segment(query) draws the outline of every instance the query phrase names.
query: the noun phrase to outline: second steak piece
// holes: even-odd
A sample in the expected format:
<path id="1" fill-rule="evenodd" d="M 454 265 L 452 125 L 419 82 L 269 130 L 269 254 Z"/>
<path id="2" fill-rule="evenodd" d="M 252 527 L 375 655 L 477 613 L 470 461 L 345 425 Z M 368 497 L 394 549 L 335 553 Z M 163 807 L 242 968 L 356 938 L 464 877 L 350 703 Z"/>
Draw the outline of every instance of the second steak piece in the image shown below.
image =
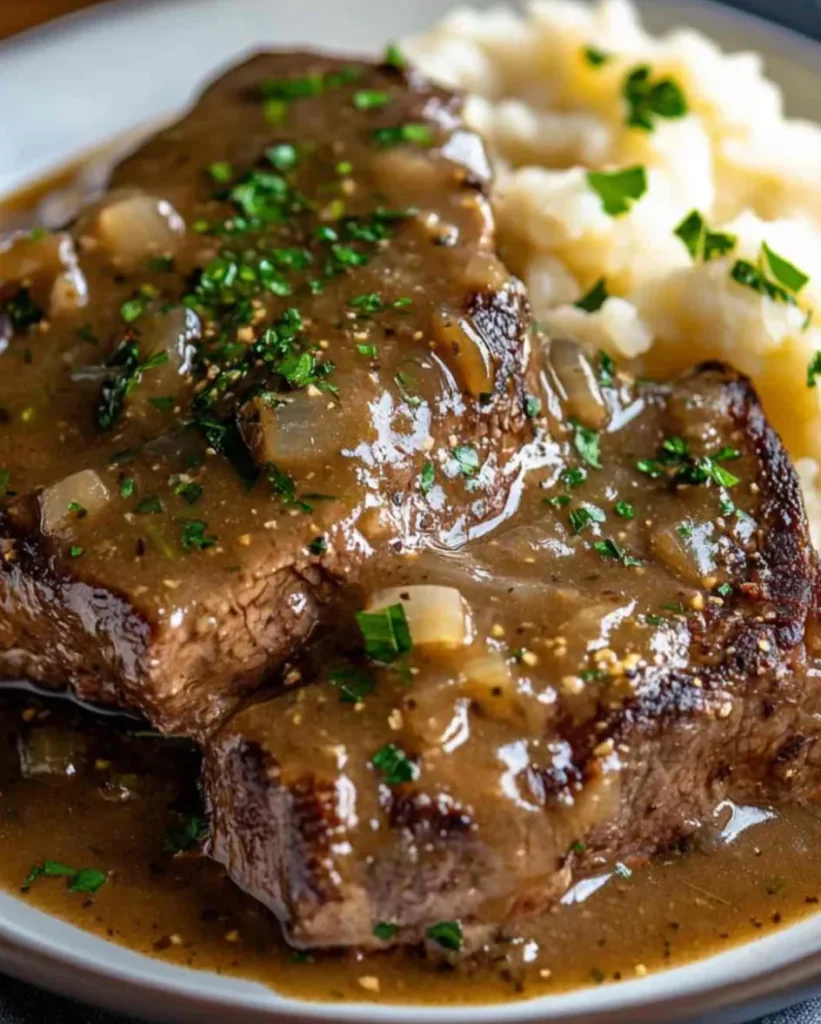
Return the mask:
<path id="1" fill-rule="evenodd" d="M 383 569 L 372 582 L 358 626 L 372 660 L 317 658 L 316 683 L 243 710 L 214 737 L 206 755 L 206 783 L 212 811 L 211 851 L 239 884 L 277 912 L 296 946 L 373 946 L 429 939 L 452 949 L 467 947 L 500 930 L 514 934 L 528 915 L 545 911 L 575 880 L 645 858 L 693 833 L 726 798 L 765 802 L 815 798 L 821 786 L 821 677 L 813 596 L 816 568 L 795 474 L 747 382 L 716 366 L 706 367 L 670 387 L 629 385 L 604 361 L 597 374 L 568 346 L 557 345 L 545 378 L 557 460 L 525 496 L 520 520 L 453 558 Z"/>
<path id="2" fill-rule="evenodd" d="M 529 320 L 525 297 L 494 254 L 494 225 L 486 194 L 488 169 L 481 141 L 461 126 L 459 99 L 398 68 L 308 54 L 259 55 L 213 84 L 186 119 L 160 133 L 114 171 L 110 191 L 63 234 L 22 236 L 0 256 L 0 334 L 10 335 L 0 358 L 0 464 L 7 473 L 0 530 L 2 539 L 0 673 L 70 686 L 82 697 L 141 710 L 162 730 L 203 733 L 306 637 L 341 584 L 355 579 L 363 563 L 380 551 L 411 552 L 432 540 L 450 546 L 502 511 L 518 473 L 517 449 L 528 433 L 523 382 Z"/>

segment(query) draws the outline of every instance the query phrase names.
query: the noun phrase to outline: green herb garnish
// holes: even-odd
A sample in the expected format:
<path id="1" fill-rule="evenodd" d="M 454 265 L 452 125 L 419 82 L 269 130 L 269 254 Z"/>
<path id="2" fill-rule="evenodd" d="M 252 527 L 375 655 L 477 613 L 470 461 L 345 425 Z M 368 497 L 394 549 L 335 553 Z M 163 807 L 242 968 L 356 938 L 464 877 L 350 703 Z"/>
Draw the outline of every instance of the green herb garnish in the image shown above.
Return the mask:
<path id="1" fill-rule="evenodd" d="M 389 941 L 395 937 L 398 932 L 398 925 L 387 922 L 379 922 L 374 926 L 373 933 L 375 937 L 384 942 Z"/>
<path id="2" fill-rule="evenodd" d="M 656 118 L 677 119 L 688 114 L 688 105 L 683 92 L 674 79 L 668 77 L 652 80 L 652 68 L 647 65 L 641 65 L 628 72 L 623 84 L 622 94 L 627 104 L 627 122 L 628 126 L 650 131 L 654 130 Z"/>
<path id="3" fill-rule="evenodd" d="M 201 520 L 192 518 L 185 518 L 178 520 L 182 525 L 181 543 L 185 550 L 203 550 L 214 546 L 217 542 L 217 537 L 207 534 L 207 523 Z"/>
<path id="4" fill-rule="evenodd" d="M 43 317 L 43 311 L 33 300 L 29 289 L 21 286 L 16 292 L 4 305 L 0 305 L 0 311 L 7 315 L 14 331 L 21 331 L 40 322 Z"/>
<path id="5" fill-rule="evenodd" d="M 362 634 L 366 653 L 373 659 L 386 663 L 393 661 L 401 654 L 409 652 L 412 648 L 412 639 L 404 608 L 401 602 L 373 612 L 359 611 L 356 616 L 359 627 Z"/>
<path id="6" fill-rule="evenodd" d="M 434 463 L 428 461 L 424 463 L 419 477 L 421 494 L 427 495 L 433 487 L 435 482 L 435 467 Z"/>
<path id="7" fill-rule="evenodd" d="M 594 68 L 598 68 L 604 65 L 612 59 L 612 55 L 594 46 L 589 45 L 582 48 L 583 57 L 587 64 Z"/>
<path id="8" fill-rule="evenodd" d="M 383 107 L 390 102 L 390 95 L 383 91 L 369 89 L 365 90 L 360 90 L 355 93 L 353 99 L 354 106 L 359 110 L 366 111 L 376 109 Z"/>
<path id="9" fill-rule="evenodd" d="M 587 528 L 595 523 L 603 523 L 606 519 L 606 515 L 602 510 L 592 505 L 586 505 L 572 510 L 569 515 L 570 526 L 574 534 L 578 535 Z"/>
<path id="10" fill-rule="evenodd" d="M 396 785 L 412 781 L 417 777 L 418 771 L 416 766 L 402 749 L 394 744 L 390 743 L 384 746 L 372 757 L 372 765 L 381 772 L 384 782 L 390 785 Z"/>
<path id="11" fill-rule="evenodd" d="M 684 244 L 694 261 L 700 261 L 707 262 L 722 257 L 734 249 L 738 241 L 737 237 L 728 233 L 714 231 L 709 228 L 704 218 L 697 210 L 693 210 L 677 227 L 674 233 Z"/>
<path id="12" fill-rule="evenodd" d="M 575 303 L 576 308 L 581 309 L 589 313 L 597 312 L 602 307 L 609 297 L 606 285 L 605 278 L 601 277 L 586 294 Z"/>
<path id="13" fill-rule="evenodd" d="M 159 497 L 147 497 L 139 502 L 135 509 L 135 513 L 139 515 L 154 514 L 161 513 L 165 510 L 162 501 Z"/>
<path id="14" fill-rule="evenodd" d="M 189 850 L 197 844 L 208 835 L 208 829 L 207 822 L 201 817 L 197 815 L 190 815 L 179 825 L 168 829 L 164 836 L 164 850 L 173 854 L 182 853 Z"/>
<path id="15" fill-rule="evenodd" d="M 628 213 L 634 203 L 646 193 L 648 186 L 646 169 L 642 166 L 635 166 L 621 171 L 607 172 L 588 171 L 587 176 L 588 185 L 599 195 L 605 212 L 609 215 L 615 217 Z"/>
<path id="16" fill-rule="evenodd" d="M 633 505 L 629 502 L 624 500 L 619 500 L 614 506 L 615 513 L 622 518 L 627 519 L 633 519 L 635 516 L 635 510 Z"/>
<path id="17" fill-rule="evenodd" d="M 456 952 L 461 951 L 463 944 L 463 935 L 461 925 L 455 921 L 443 921 L 428 927 L 426 933 L 427 937 L 445 949 Z"/>
<path id="18" fill-rule="evenodd" d="M 422 123 L 408 123 L 401 125 L 376 129 L 372 133 L 372 138 L 381 148 L 390 148 L 404 144 L 410 144 L 420 146 L 431 146 L 434 141 L 434 135 L 430 126 Z"/>
<path id="19" fill-rule="evenodd" d="M 47 860 L 33 866 L 21 886 L 21 891 L 27 892 L 36 879 L 43 877 L 64 877 L 70 879 L 67 891 L 93 894 L 103 885 L 107 878 L 105 874 L 95 869 L 77 869 L 53 860 Z"/>
<path id="20" fill-rule="evenodd" d="M 570 423 L 574 430 L 574 445 L 578 453 L 587 464 L 594 468 L 601 469 L 600 450 L 600 441 L 598 432 L 581 424 L 571 418 Z"/>
<path id="21" fill-rule="evenodd" d="M 329 675 L 329 682 L 340 691 L 340 699 L 343 703 L 358 704 L 373 692 L 375 688 L 374 677 L 359 669 L 347 668 L 332 671 Z"/>
<path id="22" fill-rule="evenodd" d="M 479 455 L 474 448 L 468 445 L 460 445 L 453 449 L 452 453 L 458 465 L 460 472 L 466 477 L 472 477 L 476 475 L 480 465 Z"/>

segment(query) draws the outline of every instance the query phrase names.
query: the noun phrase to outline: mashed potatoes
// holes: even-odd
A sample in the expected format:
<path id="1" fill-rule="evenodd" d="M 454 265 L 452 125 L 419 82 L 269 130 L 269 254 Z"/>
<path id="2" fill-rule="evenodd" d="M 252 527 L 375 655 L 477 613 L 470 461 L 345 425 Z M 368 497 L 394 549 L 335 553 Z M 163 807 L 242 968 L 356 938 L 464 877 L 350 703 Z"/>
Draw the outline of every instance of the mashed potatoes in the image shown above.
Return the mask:
<path id="1" fill-rule="evenodd" d="M 528 285 L 537 320 L 548 330 L 635 361 L 641 373 L 668 375 L 707 357 L 725 360 L 752 377 L 771 419 L 797 461 L 817 544 L 821 536 L 821 372 L 815 387 L 814 361 L 821 350 L 821 126 L 784 118 L 780 89 L 764 78 L 758 54 L 724 54 L 708 37 L 683 29 L 657 39 L 645 33 L 629 0 L 602 0 L 594 6 L 575 0 L 536 0 L 525 18 L 504 7 L 482 12 L 462 8 L 404 47 L 413 61 L 435 79 L 468 90 L 467 118 L 488 140 L 498 169 L 497 209 L 505 258 Z"/>

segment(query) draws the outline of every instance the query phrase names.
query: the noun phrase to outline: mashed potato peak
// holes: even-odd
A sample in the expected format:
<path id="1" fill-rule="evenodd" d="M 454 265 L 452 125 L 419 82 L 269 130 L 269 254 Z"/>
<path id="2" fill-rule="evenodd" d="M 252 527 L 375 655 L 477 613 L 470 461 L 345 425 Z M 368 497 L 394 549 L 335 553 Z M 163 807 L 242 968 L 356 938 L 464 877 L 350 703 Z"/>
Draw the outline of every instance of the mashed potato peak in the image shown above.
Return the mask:
<path id="1" fill-rule="evenodd" d="M 753 378 L 771 420 L 797 461 L 817 545 L 821 536 L 821 387 L 808 387 L 808 366 L 821 347 L 821 126 L 784 118 L 781 90 L 765 78 L 758 53 L 728 54 L 695 30 L 679 30 L 657 38 L 647 34 L 629 0 L 601 0 L 593 6 L 578 0 L 536 0 L 524 17 L 502 6 L 485 12 L 460 7 L 423 35 L 405 42 L 406 53 L 432 78 L 468 91 L 467 118 L 487 138 L 497 169 L 496 203 L 505 258 L 528 285 L 536 318 L 551 332 L 629 359 L 645 374 L 671 374 L 709 357 L 726 361 Z M 686 102 L 686 116 L 652 116 L 652 130 L 629 125 L 625 79 L 639 67 L 649 68 L 649 82 L 670 81 Z M 761 268 L 762 243 L 808 276 L 806 284 L 782 296 L 740 283 L 732 272 L 740 260 Z M 640 166 L 647 171 L 647 190 L 623 215 L 609 216 L 587 173 Z M 695 209 L 711 228 L 736 238 L 733 250 L 708 262 L 693 258 L 674 230 Z M 574 304 L 602 278 L 609 297 L 596 311 L 586 312 Z"/>

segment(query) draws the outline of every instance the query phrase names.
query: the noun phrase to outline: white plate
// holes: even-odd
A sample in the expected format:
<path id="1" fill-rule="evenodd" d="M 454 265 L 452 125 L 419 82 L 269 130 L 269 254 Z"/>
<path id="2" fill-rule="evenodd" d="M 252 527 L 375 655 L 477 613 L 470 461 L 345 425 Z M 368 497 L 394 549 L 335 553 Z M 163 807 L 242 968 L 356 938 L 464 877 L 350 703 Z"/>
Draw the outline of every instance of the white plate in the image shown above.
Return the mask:
<path id="1" fill-rule="evenodd" d="M 270 44 L 303 44 L 359 50 L 379 50 L 386 41 L 427 25 L 452 5 L 445 0 L 133 0 L 80 14 L 0 45 L 0 195 L 116 135 L 172 113 L 186 103 L 206 77 L 247 50 Z M 773 935 L 702 962 L 645 978 L 522 1003 L 458 1009 L 312 1004 L 284 998 L 258 984 L 166 965 L 93 937 L 0 892 L 0 968 L 46 987 L 127 1012 L 173 1021 L 287 1022 L 296 1021 L 485 1024 L 549 1021 L 553 1024 L 631 1024 L 687 1020 L 704 1024 L 735 1024 L 821 991 L 821 915 Z M 674 24 L 693 24 L 731 48 L 756 48 L 767 54 L 770 73 L 785 87 L 790 113 L 821 118 L 815 102 L 821 80 L 819 46 L 760 22 L 703 3 L 647 0 L 647 20 L 655 29 Z"/>

